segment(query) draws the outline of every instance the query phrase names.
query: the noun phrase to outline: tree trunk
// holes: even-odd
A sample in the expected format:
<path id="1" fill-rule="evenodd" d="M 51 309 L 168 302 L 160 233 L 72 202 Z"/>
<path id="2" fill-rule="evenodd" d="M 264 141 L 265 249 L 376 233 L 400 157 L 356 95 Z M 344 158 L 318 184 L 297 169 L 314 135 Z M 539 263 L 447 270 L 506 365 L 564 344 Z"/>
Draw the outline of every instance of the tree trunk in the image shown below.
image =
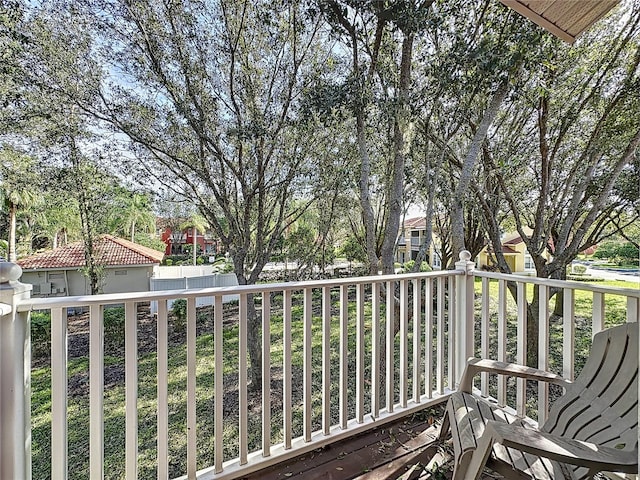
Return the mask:
<path id="1" fill-rule="evenodd" d="M 249 370 L 248 374 L 249 380 L 249 389 L 253 391 L 260 391 L 262 387 L 262 335 L 266 335 L 270 336 L 270 332 L 261 332 L 261 321 L 255 306 L 253 293 L 247 296 L 247 343 L 249 358 Z"/>
<path id="2" fill-rule="evenodd" d="M 464 204 L 466 200 L 475 165 L 485 139 L 489 128 L 498 112 L 501 105 L 508 92 L 508 85 L 507 81 L 503 81 L 498 87 L 489 104 L 475 133 L 464 160 L 458 184 L 452 198 L 451 223 L 452 236 L 453 256 L 454 261 L 456 261 L 461 251 L 465 249 L 464 238 Z"/>
<path id="3" fill-rule="evenodd" d="M 197 262 L 197 253 L 196 255 L 197 247 L 197 230 L 194 226 L 192 231 L 193 239 L 193 265 L 196 266 Z"/>
<path id="4" fill-rule="evenodd" d="M 364 112 L 362 108 L 356 115 L 356 124 L 358 145 L 361 163 L 359 184 L 360 196 L 360 201 L 363 214 L 363 221 L 365 233 L 365 247 L 367 259 L 369 266 L 369 274 L 376 275 L 378 271 L 378 259 L 376 249 L 376 242 L 375 219 L 373 209 L 371 202 L 371 195 L 369 185 L 371 169 L 371 161 L 367 150 L 365 132 Z"/>
<path id="5" fill-rule="evenodd" d="M 17 213 L 17 207 L 15 203 L 11 202 L 9 206 L 10 222 L 9 228 L 8 249 L 7 255 L 10 262 L 17 262 L 16 241 L 16 235 Z"/>
<path id="6" fill-rule="evenodd" d="M 411 64 L 413 48 L 413 34 L 409 32 L 404 34 L 400 67 L 400 77 L 399 88 L 394 126 L 394 156 L 391 185 L 389 189 L 388 214 L 384 239 L 381 252 L 383 274 L 394 274 L 394 256 L 402 209 L 402 201 L 404 181 L 404 177 L 406 134 L 410 114 L 406 104 L 409 91 L 411 76 Z"/>

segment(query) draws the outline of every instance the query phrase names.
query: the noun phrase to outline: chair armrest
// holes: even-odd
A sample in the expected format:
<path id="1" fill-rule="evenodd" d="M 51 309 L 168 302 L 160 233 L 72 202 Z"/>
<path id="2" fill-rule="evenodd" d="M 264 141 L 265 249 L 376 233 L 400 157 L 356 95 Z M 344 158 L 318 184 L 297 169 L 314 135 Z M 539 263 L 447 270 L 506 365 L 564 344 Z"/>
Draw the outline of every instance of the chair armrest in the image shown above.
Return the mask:
<path id="1" fill-rule="evenodd" d="M 591 474 L 601 471 L 608 471 L 630 473 L 638 473 L 638 450 L 621 450 L 566 438 L 518 426 L 489 421 L 483 436 L 489 434 L 494 443 L 499 443 L 506 447 L 510 447 L 525 452 L 560 462 L 588 468 Z"/>
<path id="2" fill-rule="evenodd" d="M 495 373 L 533 380 L 544 381 L 562 386 L 566 388 L 571 382 L 563 377 L 552 373 L 534 368 L 512 363 L 508 363 L 485 359 L 469 358 L 461 379 L 459 390 L 469 393 L 472 391 L 472 381 L 475 375 L 481 372 Z"/>

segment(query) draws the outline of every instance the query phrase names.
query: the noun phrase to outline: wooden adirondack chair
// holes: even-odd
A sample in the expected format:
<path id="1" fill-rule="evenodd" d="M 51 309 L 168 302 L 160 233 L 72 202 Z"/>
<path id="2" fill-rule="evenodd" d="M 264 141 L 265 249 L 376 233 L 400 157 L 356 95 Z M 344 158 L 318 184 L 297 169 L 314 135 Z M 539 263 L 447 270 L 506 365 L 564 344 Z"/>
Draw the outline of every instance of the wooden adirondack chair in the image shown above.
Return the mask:
<path id="1" fill-rule="evenodd" d="M 578 378 L 572 383 L 557 375 L 531 368 L 487 360 L 470 359 L 462 378 L 459 390 L 449 398 L 440 434 L 443 440 L 451 429 L 455 455 L 454 480 L 479 478 L 485 465 L 508 478 L 560 479 L 565 478 L 576 479 L 591 478 L 598 472 L 638 473 L 638 326 L 636 322 L 601 331 L 595 336 L 589 357 Z M 538 431 L 517 417 L 507 413 L 497 405 L 472 394 L 472 379 L 478 372 L 486 371 L 535 380 L 540 380 L 562 385 L 566 392 L 552 406 L 548 419 Z"/>

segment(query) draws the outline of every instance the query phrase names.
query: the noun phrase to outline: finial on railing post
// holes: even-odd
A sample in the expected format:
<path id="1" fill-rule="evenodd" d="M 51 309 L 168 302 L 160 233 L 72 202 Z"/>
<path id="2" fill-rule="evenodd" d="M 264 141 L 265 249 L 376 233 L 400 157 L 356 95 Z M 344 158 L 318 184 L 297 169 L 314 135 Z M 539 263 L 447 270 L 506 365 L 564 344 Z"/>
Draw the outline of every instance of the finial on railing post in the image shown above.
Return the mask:
<path id="1" fill-rule="evenodd" d="M 466 250 L 462 250 L 459 254 L 459 261 L 455 263 L 456 270 L 463 271 L 467 274 L 471 273 L 475 267 L 475 263 L 471 259 L 471 253 Z"/>
<path id="2" fill-rule="evenodd" d="M 12 283 L 18 281 L 22 274 L 22 270 L 20 266 L 12 262 L 8 262 L 0 261 L 0 284 Z"/>
<path id="3" fill-rule="evenodd" d="M 30 331 L 30 317 L 28 311 L 17 311 L 21 301 L 29 298 L 32 285 L 19 282 L 22 272 L 21 266 L 11 262 L 0 262 L 0 349 L 2 360 L 0 371 L 0 406 L 0 426 L 0 478 L 31 480 L 31 450 L 30 381 L 31 350 Z"/>

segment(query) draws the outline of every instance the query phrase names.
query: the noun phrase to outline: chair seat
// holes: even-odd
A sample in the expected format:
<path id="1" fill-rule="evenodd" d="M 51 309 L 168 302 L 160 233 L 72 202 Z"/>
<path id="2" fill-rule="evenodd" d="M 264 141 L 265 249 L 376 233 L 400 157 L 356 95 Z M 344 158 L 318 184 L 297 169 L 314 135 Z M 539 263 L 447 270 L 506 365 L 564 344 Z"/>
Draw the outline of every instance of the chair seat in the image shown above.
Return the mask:
<path id="1" fill-rule="evenodd" d="M 462 466 L 462 471 L 466 471 L 466 466 L 477 447 L 478 440 L 485 430 L 486 423 L 491 420 L 507 424 L 512 424 L 528 428 L 532 428 L 530 424 L 517 417 L 506 412 L 496 404 L 466 392 L 456 392 L 451 396 L 447 405 L 448 414 L 451 421 L 451 431 L 454 449 L 454 460 L 457 467 Z M 538 480 L 550 480 L 566 478 L 581 478 L 588 473 L 586 469 L 580 468 L 575 471 L 567 466 L 554 461 L 500 445 L 496 443 L 492 449 L 491 457 L 487 460 L 487 466 L 500 473 L 507 478 L 530 478 Z"/>

